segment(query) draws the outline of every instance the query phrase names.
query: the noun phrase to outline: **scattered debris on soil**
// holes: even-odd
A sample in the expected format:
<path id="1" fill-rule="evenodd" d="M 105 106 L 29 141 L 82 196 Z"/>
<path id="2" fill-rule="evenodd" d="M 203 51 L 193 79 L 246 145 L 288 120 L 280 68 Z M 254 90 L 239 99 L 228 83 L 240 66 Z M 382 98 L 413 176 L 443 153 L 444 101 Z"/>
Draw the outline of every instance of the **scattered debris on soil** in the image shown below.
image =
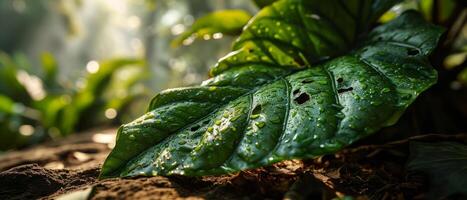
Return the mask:
<path id="1" fill-rule="evenodd" d="M 188 177 L 179 176 L 161 177 L 118 178 L 101 180 L 97 179 L 101 165 L 113 146 L 116 129 L 109 129 L 82 134 L 78 134 L 60 142 L 50 143 L 20 151 L 10 152 L 0 156 L 0 199 L 56 199 L 64 195 L 68 195 L 77 191 L 90 191 L 90 199 L 329 199 L 351 195 L 360 199 L 424 199 L 427 183 L 426 178 L 421 174 L 406 173 L 405 165 L 408 155 L 408 145 L 413 140 L 466 140 L 466 134 L 448 136 L 432 135 L 412 138 L 381 145 L 362 145 L 346 149 L 334 155 L 323 156 L 313 160 L 299 161 L 295 160 L 282 162 L 275 165 L 224 176 Z"/>

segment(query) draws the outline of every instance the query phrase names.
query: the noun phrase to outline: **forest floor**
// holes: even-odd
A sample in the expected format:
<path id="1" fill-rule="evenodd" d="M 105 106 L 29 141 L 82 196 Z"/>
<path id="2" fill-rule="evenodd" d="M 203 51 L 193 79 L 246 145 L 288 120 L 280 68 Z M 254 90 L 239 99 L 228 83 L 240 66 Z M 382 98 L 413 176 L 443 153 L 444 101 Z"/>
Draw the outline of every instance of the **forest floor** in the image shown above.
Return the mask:
<path id="1" fill-rule="evenodd" d="M 179 176 L 163 177 L 118 178 L 101 180 L 97 179 L 101 165 L 113 146 L 116 129 L 106 129 L 74 135 L 64 140 L 57 142 L 51 142 L 19 151 L 13 151 L 0 155 L 0 199 L 77 199 L 80 195 L 94 199 L 331 199 L 337 196 L 350 195 L 355 196 L 359 199 L 423 199 L 426 188 L 426 180 L 422 175 L 406 173 L 404 166 L 407 159 L 408 144 L 410 140 L 395 141 L 390 144 L 352 147 L 333 155 L 324 156 L 313 160 L 299 161 L 287 161 L 271 166 L 224 176 L 209 176 L 196 178 Z"/>

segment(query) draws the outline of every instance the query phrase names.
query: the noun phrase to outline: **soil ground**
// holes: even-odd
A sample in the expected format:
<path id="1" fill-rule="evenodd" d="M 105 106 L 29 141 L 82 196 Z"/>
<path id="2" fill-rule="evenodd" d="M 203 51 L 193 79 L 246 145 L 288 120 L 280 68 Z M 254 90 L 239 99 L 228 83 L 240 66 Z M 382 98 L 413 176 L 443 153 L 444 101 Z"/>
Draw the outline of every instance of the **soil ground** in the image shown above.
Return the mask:
<path id="1" fill-rule="evenodd" d="M 65 195 L 83 193 L 91 199 L 329 199 L 346 194 L 356 196 L 360 199 L 423 199 L 423 193 L 426 187 L 426 181 L 422 175 L 405 173 L 404 164 L 407 157 L 408 140 L 397 142 L 389 145 L 373 146 L 362 146 L 345 150 L 337 154 L 320 157 L 314 160 L 298 161 L 287 161 L 271 166 L 229 175 L 215 177 L 211 176 L 194 178 L 181 176 L 159 177 L 120 178 L 101 180 L 97 179 L 101 165 L 113 146 L 116 129 L 107 129 L 77 134 L 59 142 L 53 142 L 23 150 L 9 152 L 0 156 L 0 199 L 60 199 Z"/>

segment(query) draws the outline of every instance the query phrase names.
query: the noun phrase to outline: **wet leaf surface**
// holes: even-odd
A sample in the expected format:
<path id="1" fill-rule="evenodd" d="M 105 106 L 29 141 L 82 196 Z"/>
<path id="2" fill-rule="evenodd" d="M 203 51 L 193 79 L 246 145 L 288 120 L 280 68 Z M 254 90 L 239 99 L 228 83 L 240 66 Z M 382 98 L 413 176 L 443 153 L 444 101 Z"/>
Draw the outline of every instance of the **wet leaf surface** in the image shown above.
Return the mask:
<path id="1" fill-rule="evenodd" d="M 359 45 L 353 45 L 375 19 L 393 4 L 389 1 L 331 1 L 327 3 L 311 1 L 291 1 L 283 0 L 263 9 L 248 25 L 234 46 L 234 51 L 222 59 L 211 71 L 212 78 L 198 87 L 171 89 L 158 94 L 152 101 L 147 114 L 120 128 L 115 148 L 104 163 L 102 177 L 116 176 L 161 175 L 179 174 L 193 176 L 222 174 L 269 165 L 283 160 L 312 158 L 337 151 L 359 139 L 373 133 L 381 128 L 395 123 L 402 113 L 419 94 L 436 82 L 437 74 L 427 61 L 427 57 L 435 47 L 442 31 L 438 27 L 428 24 L 415 12 L 408 12 L 391 22 L 376 28 Z M 348 15 L 345 19 L 332 17 Z M 338 56 L 349 51 L 345 56 Z"/>

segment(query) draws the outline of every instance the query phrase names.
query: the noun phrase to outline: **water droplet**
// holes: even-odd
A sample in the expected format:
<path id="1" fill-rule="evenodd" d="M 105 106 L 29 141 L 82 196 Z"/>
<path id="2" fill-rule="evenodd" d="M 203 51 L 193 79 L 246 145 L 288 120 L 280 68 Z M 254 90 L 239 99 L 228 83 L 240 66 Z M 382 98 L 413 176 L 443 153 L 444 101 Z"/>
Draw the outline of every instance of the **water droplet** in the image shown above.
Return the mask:
<path id="1" fill-rule="evenodd" d="M 217 120 L 215 123 L 215 125 L 219 125 L 218 126 L 221 124 L 221 120 Z"/>
<path id="2" fill-rule="evenodd" d="M 212 86 L 210 88 L 209 86 L 209 91 L 215 91 L 217 88 L 218 87 Z"/>
<path id="3" fill-rule="evenodd" d="M 213 127 L 208 127 L 207 131 L 210 132 L 212 132 L 213 131 Z"/>
<path id="4" fill-rule="evenodd" d="M 259 114 L 253 114 L 255 115 L 251 115 L 250 119 L 251 117 L 251 119 L 255 119 L 259 117 L 261 115 Z"/>
<path id="5" fill-rule="evenodd" d="M 339 111 L 336 115 L 337 118 L 341 118 L 341 119 L 345 117 L 344 113 L 340 112 Z"/>
<path id="6" fill-rule="evenodd" d="M 265 122 L 256 122 L 255 125 L 260 128 L 264 127 L 265 126 Z"/>
<path id="7" fill-rule="evenodd" d="M 316 20 L 320 20 L 322 18 L 320 16 L 315 14 L 312 14 L 308 16 L 311 17 L 311 18 Z"/>

